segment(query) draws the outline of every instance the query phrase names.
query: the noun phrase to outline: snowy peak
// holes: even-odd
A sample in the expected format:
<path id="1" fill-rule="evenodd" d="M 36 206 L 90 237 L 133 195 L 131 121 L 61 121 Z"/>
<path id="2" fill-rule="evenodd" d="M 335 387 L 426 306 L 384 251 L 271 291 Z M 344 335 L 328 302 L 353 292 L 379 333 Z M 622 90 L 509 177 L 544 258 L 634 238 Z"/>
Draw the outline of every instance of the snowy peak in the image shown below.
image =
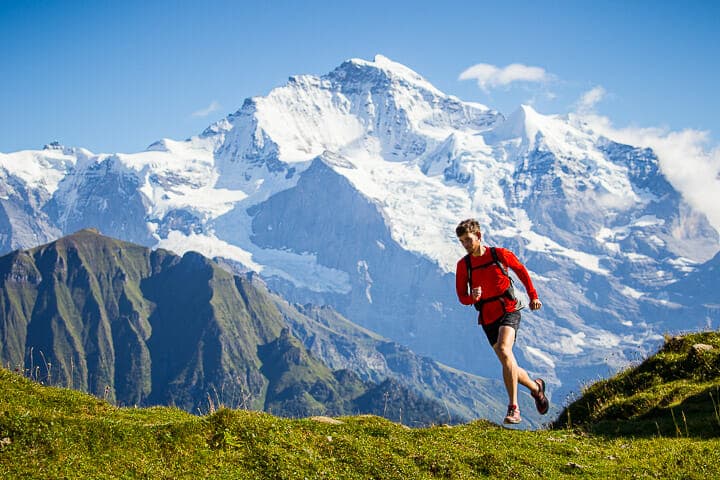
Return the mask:
<path id="1" fill-rule="evenodd" d="M 486 130 L 500 118 L 499 114 L 480 104 L 465 103 L 454 97 L 445 95 L 411 69 L 378 55 L 373 62 L 357 59 L 348 60 L 325 76 L 299 75 L 291 77 L 286 85 L 273 89 L 267 96 L 248 99 L 240 110 L 205 130 L 201 136 L 227 137 L 222 147 L 223 157 L 237 163 L 237 158 L 253 158 L 252 164 L 258 165 L 257 157 L 271 157 L 269 149 L 273 145 L 275 160 L 287 164 L 306 162 L 326 152 L 344 152 L 350 150 L 380 150 L 383 158 L 394 161 L 415 160 L 459 129 L 477 131 Z"/>
<path id="2" fill-rule="evenodd" d="M 558 199 L 562 199 L 566 202 L 573 199 L 588 205 L 595 203 L 611 210 L 623 210 L 646 203 L 648 199 L 641 197 L 638 192 L 643 187 L 635 184 L 639 177 L 629 170 L 628 159 L 622 160 L 613 143 L 589 131 L 582 130 L 566 118 L 555 115 L 542 115 L 529 106 L 523 105 L 485 135 L 487 142 L 504 153 L 507 158 L 513 158 L 516 162 L 515 183 L 523 184 L 528 188 L 515 188 L 520 200 L 540 194 L 544 198 L 551 193 Z M 659 170 L 650 168 L 658 163 L 656 158 L 643 158 L 648 175 L 661 176 Z M 571 201 L 563 206 L 564 211 L 574 207 Z M 642 152 L 632 152 L 625 157 L 636 157 Z"/>
<path id="3" fill-rule="evenodd" d="M 486 136 L 497 142 L 519 139 L 527 144 L 534 144 L 535 138 L 540 128 L 540 122 L 536 122 L 540 116 L 535 110 L 526 105 L 522 105 L 508 116 L 504 121 L 498 122 L 497 126 Z"/>
<path id="4" fill-rule="evenodd" d="M 378 87 L 391 82 L 404 83 L 429 92 L 438 96 L 445 96 L 429 82 L 416 72 L 402 64 L 395 62 L 384 56 L 377 54 L 372 62 L 363 59 L 353 58 L 345 62 L 326 77 L 345 83 L 371 83 Z"/>
<path id="5" fill-rule="evenodd" d="M 10 175 L 20 180 L 30 188 L 42 189 L 51 195 L 57 188 L 59 183 L 67 174 L 73 170 L 79 157 L 83 157 L 91 152 L 83 149 L 71 149 L 58 145 L 59 146 L 40 151 L 32 150 L 4 154 L 0 153 L 0 177 Z"/>
<path id="6" fill-rule="evenodd" d="M 530 106 L 523 104 L 503 121 L 498 123 L 487 135 L 488 140 L 494 143 L 513 142 L 522 146 L 522 151 L 526 153 L 535 149 L 546 149 L 562 155 L 571 156 L 581 156 L 590 150 L 594 150 L 598 141 L 598 136 L 581 130 L 559 115 L 544 115 L 539 113 Z"/>

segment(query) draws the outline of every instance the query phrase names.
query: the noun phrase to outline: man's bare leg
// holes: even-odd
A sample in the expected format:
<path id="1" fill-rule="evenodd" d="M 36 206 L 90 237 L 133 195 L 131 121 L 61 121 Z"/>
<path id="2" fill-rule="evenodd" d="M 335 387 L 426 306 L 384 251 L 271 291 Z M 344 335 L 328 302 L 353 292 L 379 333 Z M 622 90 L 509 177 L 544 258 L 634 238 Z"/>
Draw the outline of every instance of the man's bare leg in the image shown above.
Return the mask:
<path id="1" fill-rule="evenodd" d="M 516 331 L 511 326 L 502 326 L 499 328 L 498 341 L 493 348 L 502 366 L 502 371 L 504 383 L 508 394 L 509 401 L 509 405 L 518 405 L 517 392 L 517 385 L 519 383 L 528 388 L 533 394 L 539 392 L 539 387 L 535 381 L 531 380 L 526 371 L 518 365 L 512 350 L 514 344 Z"/>

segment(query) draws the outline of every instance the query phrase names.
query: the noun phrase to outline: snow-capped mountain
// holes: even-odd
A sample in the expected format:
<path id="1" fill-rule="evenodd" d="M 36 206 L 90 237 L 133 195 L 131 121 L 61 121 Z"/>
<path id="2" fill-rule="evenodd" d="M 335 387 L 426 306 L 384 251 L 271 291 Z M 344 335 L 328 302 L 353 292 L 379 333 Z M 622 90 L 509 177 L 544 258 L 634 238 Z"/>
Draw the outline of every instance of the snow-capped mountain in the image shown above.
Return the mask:
<path id="1" fill-rule="evenodd" d="M 692 209 L 665 178 L 653 151 L 619 143 L 595 133 L 576 116 L 545 116 L 524 105 L 506 117 L 488 107 L 443 94 L 414 71 L 379 55 L 372 61 L 350 59 L 325 76 L 296 76 L 266 96 L 248 99 L 238 111 L 186 141 L 161 140 L 139 154 L 97 154 L 50 144 L 45 150 L 0 154 L 0 245 L 2 252 L 35 245 L 85 227 L 95 227 L 109 235 L 178 252 L 196 250 L 210 257 L 225 257 L 261 274 L 271 286 L 293 301 L 330 304 L 352 321 L 452 366 L 477 374 L 497 376 L 497 364 L 475 320 L 474 309 L 458 305 L 454 290 L 454 266 L 463 253 L 454 235 L 454 226 L 463 218 L 476 217 L 483 223 L 486 242 L 511 248 L 526 263 L 545 305 L 542 311 L 524 314 L 518 344 L 523 363 L 534 373 L 543 374 L 561 395 L 648 352 L 668 329 L 704 327 L 708 319 L 687 315 L 699 306 L 696 299 L 686 305 L 672 293 L 673 284 L 698 269 L 720 249 L 717 232 L 702 214 Z M 717 292 L 707 303 L 720 303 Z M 679 324 L 677 317 L 696 319 Z"/>

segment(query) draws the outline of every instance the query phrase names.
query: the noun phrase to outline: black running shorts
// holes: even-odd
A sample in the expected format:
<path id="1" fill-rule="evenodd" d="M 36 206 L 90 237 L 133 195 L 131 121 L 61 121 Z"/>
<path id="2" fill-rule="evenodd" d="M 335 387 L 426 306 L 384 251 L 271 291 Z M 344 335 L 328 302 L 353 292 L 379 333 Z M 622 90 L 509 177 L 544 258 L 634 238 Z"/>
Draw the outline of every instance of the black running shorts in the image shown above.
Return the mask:
<path id="1" fill-rule="evenodd" d="M 499 330 L 501 326 L 511 326 L 515 331 L 517 337 L 517 332 L 519 328 L 521 319 L 521 315 L 519 311 L 515 311 L 504 314 L 499 320 L 487 325 L 481 325 L 492 347 L 497 343 L 499 335 Z"/>

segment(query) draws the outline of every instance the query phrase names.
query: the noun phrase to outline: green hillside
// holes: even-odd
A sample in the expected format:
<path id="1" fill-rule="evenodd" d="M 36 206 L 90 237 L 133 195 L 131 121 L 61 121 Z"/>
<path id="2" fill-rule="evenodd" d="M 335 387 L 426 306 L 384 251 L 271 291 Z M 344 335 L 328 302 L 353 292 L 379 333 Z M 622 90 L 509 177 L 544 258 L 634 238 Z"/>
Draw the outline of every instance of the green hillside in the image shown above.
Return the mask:
<path id="1" fill-rule="evenodd" d="M 161 249 L 154 250 L 104 236 L 89 228 L 39 247 L 0 257 L 0 365 L 19 370 L 32 379 L 51 385 L 68 387 L 96 395 L 118 406 L 173 405 L 192 413 L 205 412 L 218 405 L 271 412 L 277 415 L 296 417 L 361 413 L 378 413 L 413 426 L 442 422 L 457 423 L 471 417 L 467 407 L 456 405 L 457 398 L 432 398 L 425 388 L 413 388 L 412 383 L 424 387 L 426 383 L 416 376 L 403 383 L 383 382 L 384 378 L 364 378 L 346 371 L 354 365 L 339 357 L 332 367 L 313 354 L 291 331 L 302 322 L 302 331 L 312 338 L 325 338 L 322 351 L 352 351 L 353 339 L 348 321 L 342 334 L 331 329 L 341 321 L 333 318 L 326 326 L 310 319 L 247 276 L 235 275 L 194 251 L 180 256 Z M 448 374 L 437 377 L 441 387 L 460 376 Z M 357 358 L 379 355 L 369 344 Z M 406 372 L 418 362 L 408 353 Z M 315 333 L 321 328 L 335 335 L 333 339 Z M 481 384 L 472 384 L 462 392 L 483 388 Z M 433 374 L 438 368 L 431 364 L 425 370 Z M 385 408 L 389 395 L 393 398 L 392 408 Z M 381 358 L 393 358 L 389 352 Z"/>
<path id="2" fill-rule="evenodd" d="M 706 333 L 670 340 L 662 350 L 641 365 L 592 387 L 568 409 L 582 426 L 535 431 L 509 430 L 484 421 L 450 427 L 441 426 L 413 429 L 373 416 L 327 418 L 283 419 L 264 413 L 223 409 L 198 417 L 173 408 L 118 408 L 89 395 L 69 390 L 42 386 L 15 373 L 0 368 L 0 478 L 160 478 L 387 479 L 442 478 L 463 479 L 486 478 L 662 478 L 715 479 L 720 471 L 720 419 L 716 402 L 709 395 L 718 389 L 717 357 L 718 333 Z M 616 400 L 632 398 L 645 391 L 655 404 L 638 415 L 619 408 L 589 408 L 583 418 L 580 405 L 613 404 Z M 672 408 L 677 420 L 682 412 L 686 421 L 668 431 L 645 431 L 643 426 L 665 419 L 665 408 Z M 644 385 L 637 380 L 646 377 L 653 371 L 659 378 Z M 714 347 L 700 350 L 700 361 L 692 352 L 699 343 Z M 680 391 L 669 404 L 668 391 Z M 678 388 L 677 381 L 683 381 L 687 389 Z"/>
<path id="3" fill-rule="evenodd" d="M 284 323 L 279 313 L 256 312 L 265 306 L 260 302 L 249 303 L 245 299 L 252 288 L 197 253 L 189 252 L 181 257 L 162 249 L 154 250 L 104 236 L 93 230 L 84 230 L 46 245 L 24 251 L 18 251 L 0 258 L 0 359 L 3 365 L 31 370 L 34 377 L 53 385 L 66 386 L 94 394 L 123 405 L 174 404 L 191 412 L 207 403 L 202 400 L 212 391 L 244 392 L 251 408 L 262 408 L 268 381 L 259 372 L 261 362 L 257 356 L 257 346 L 271 341 L 279 335 Z"/>
<path id="4" fill-rule="evenodd" d="M 579 426 L 597 434 L 647 436 L 688 436 L 704 438 L 720 438 L 720 332 L 706 332 L 668 338 L 660 351 L 633 368 L 628 369 L 609 379 L 598 382 L 588 387 L 580 398 L 570 404 L 561 414 L 555 423 L 556 427 Z"/>

